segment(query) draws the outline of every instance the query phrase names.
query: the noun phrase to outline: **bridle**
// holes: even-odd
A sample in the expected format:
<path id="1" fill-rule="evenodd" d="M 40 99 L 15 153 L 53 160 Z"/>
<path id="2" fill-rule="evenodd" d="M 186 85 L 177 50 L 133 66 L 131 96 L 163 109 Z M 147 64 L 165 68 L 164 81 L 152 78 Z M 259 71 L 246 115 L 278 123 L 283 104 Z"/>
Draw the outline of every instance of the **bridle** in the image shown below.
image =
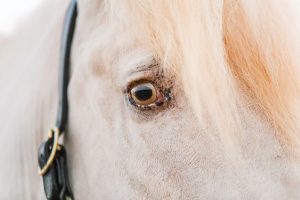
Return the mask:
<path id="1" fill-rule="evenodd" d="M 59 99 L 57 116 L 55 128 L 50 129 L 47 140 L 40 145 L 38 155 L 38 161 L 41 169 L 39 173 L 43 178 L 44 189 L 47 200 L 72 200 L 74 199 L 72 191 L 70 186 L 68 174 L 66 150 L 63 145 L 58 142 L 60 136 L 64 134 L 67 122 L 68 112 L 68 102 L 67 91 L 69 80 L 70 62 L 70 58 L 72 42 L 75 29 L 77 14 L 77 0 L 72 0 L 67 11 L 64 23 L 64 27 L 62 36 L 60 53 L 59 92 Z"/>

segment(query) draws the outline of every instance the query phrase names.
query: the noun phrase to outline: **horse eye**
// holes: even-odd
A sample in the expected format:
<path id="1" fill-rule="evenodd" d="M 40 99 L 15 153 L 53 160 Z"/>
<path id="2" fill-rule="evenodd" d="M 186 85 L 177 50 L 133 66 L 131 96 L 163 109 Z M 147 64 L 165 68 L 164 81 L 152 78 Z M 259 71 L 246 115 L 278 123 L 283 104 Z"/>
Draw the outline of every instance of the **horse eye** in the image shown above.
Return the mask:
<path id="1" fill-rule="evenodd" d="M 130 95 L 134 103 L 135 104 L 141 106 L 147 106 L 157 102 L 158 96 L 158 91 L 154 85 L 152 83 L 148 82 L 147 83 L 143 83 L 137 84 L 130 89 Z"/>

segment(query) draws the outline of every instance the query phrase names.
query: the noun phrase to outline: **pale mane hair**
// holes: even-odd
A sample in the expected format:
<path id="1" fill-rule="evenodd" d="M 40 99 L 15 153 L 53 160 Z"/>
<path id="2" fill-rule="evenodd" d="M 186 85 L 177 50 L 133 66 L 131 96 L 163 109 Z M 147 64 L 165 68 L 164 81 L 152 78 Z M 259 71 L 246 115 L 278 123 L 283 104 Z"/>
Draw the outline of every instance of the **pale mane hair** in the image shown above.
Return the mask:
<path id="1" fill-rule="evenodd" d="M 139 42 L 152 50 L 164 69 L 175 73 L 178 79 L 181 80 L 187 97 L 204 129 L 208 126 L 214 125 L 218 134 L 226 146 L 232 146 L 243 131 L 239 109 L 241 105 L 241 91 L 246 95 L 246 100 L 254 106 L 276 130 L 277 136 L 285 147 L 291 147 L 295 150 L 300 144 L 299 136 L 300 114 L 299 66 L 300 62 L 299 46 L 299 18 L 292 2 L 273 0 L 221 0 L 215 1 L 193 0 L 156 0 L 142 1 L 130 0 L 126 1 L 110 0 L 105 3 L 107 11 L 114 15 L 120 15 L 120 20 L 128 24 L 139 38 Z"/>

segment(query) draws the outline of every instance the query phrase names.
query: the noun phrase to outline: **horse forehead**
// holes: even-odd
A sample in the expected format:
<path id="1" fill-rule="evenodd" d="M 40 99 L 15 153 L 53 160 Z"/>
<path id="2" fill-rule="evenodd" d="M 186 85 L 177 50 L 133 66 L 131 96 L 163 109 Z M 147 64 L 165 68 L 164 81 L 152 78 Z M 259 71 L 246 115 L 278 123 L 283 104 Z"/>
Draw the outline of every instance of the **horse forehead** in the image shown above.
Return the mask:
<path id="1" fill-rule="evenodd" d="M 122 24 L 117 20 L 110 19 L 109 21 L 92 18 L 91 19 L 85 18 L 80 20 L 77 27 L 73 49 L 73 57 L 75 65 L 80 65 L 81 70 L 84 68 L 96 75 L 110 74 L 118 79 L 126 79 L 126 76 L 137 67 L 151 64 L 153 60 L 153 54 L 143 46 L 139 44 L 137 40 L 130 30 L 131 29 Z"/>

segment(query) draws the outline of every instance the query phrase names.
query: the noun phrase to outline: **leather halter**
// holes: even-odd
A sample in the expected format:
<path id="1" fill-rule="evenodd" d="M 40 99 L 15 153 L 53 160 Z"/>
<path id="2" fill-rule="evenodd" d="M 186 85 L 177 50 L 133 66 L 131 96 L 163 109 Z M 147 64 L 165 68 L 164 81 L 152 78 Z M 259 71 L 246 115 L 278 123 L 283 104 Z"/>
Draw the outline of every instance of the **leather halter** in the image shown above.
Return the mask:
<path id="1" fill-rule="evenodd" d="M 38 153 L 38 161 L 41 169 L 39 174 L 43 176 L 43 180 L 45 195 L 48 200 L 72 200 L 74 199 L 72 191 L 69 183 L 66 151 L 63 145 L 58 143 L 59 138 L 63 133 L 64 135 L 67 122 L 68 112 L 68 104 L 67 91 L 69 80 L 70 62 L 70 58 L 72 42 L 75 29 L 77 14 L 77 0 L 72 0 L 67 11 L 64 23 L 64 28 L 61 41 L 60 57 L 59 94 L 59 99 L 57 116 L 55 129 L 50 129 L 47 141 L 41 144 Z"/>

